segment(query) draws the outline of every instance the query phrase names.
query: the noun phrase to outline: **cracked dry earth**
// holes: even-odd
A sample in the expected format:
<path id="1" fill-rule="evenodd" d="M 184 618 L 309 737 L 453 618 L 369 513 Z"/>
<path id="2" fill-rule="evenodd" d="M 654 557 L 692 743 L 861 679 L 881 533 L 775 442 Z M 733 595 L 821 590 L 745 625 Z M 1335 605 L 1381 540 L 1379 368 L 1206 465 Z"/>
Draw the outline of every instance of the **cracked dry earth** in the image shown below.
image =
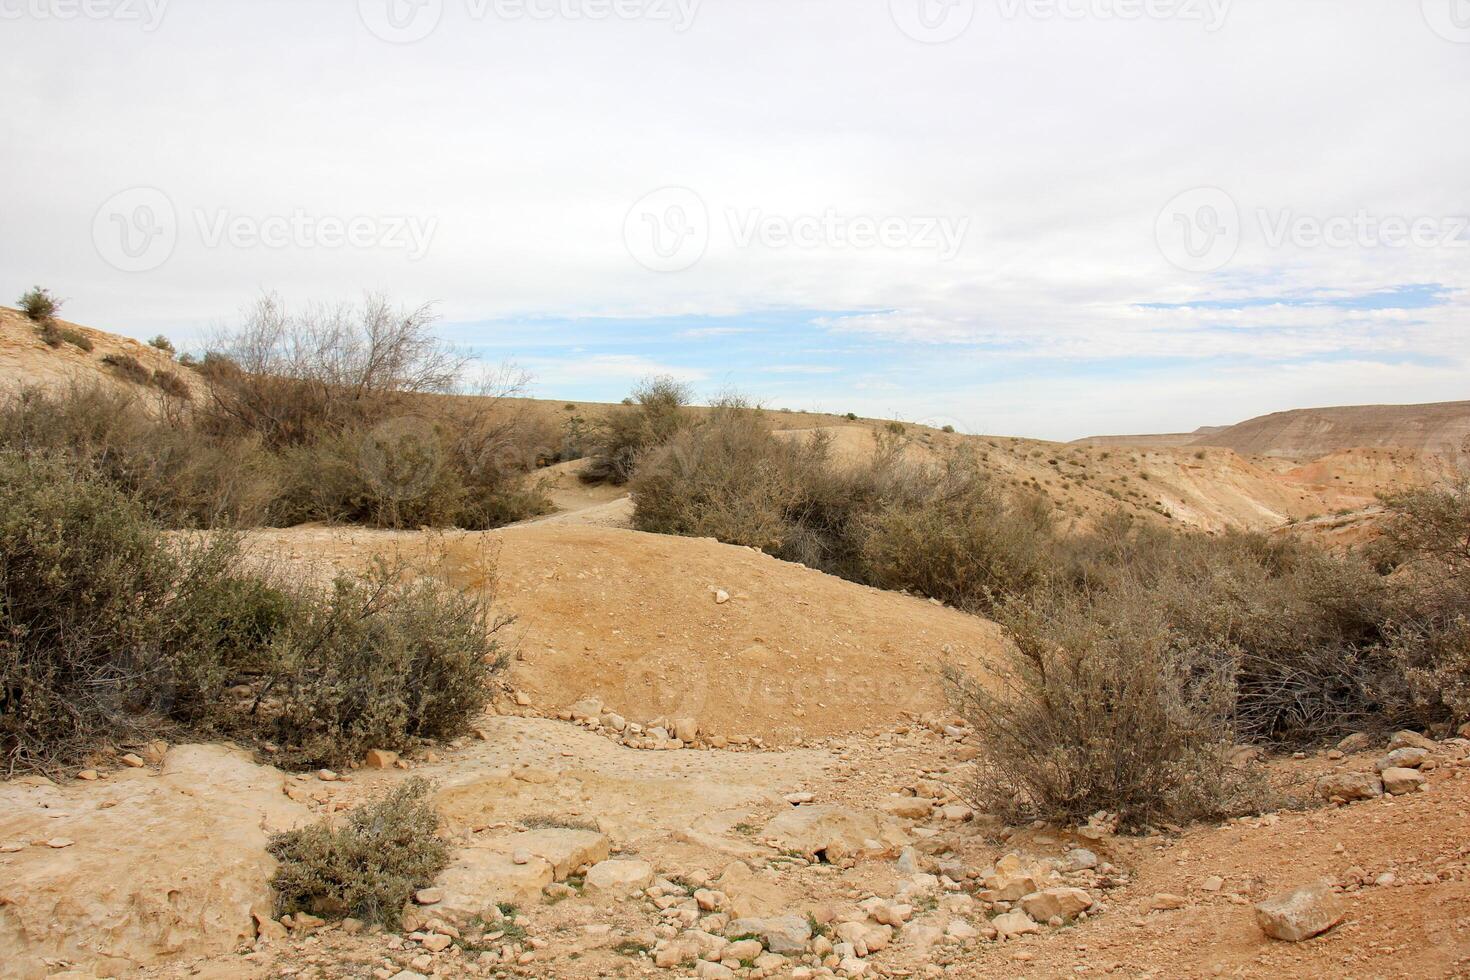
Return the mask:
<path id="1" fill-rule="evenodd" d="M 336 781 L 285 775 L 222 747 L 175 746 L 157 768 L 119 769 L 94 782 L 12 784 L 0 790 L 0 842 L 25 841 L 24 849 L 0 854 L 0 942 L 3 976 L 295 977 L 504 976 L 575 978 L 721 976 L 714 963 L 655 966 L 657 947 L 707 912 L 679 913 L 687 890 L 724 891 L 743 916 L 798 916 L 841 926 L 854 909 L 903 902 L 910 916 L 892 940 L 860 962 L 865 976 L 1470 977 L 1470 767 L 1452 755 L 1430 773 L 1425 793 L 1295 811 L 1139 838 L 1111 834 L 1106 827 L 1006 829 L 990 819 L 896 795 L 921 793 L 951 807 L 968 774 L 956 739 L 915 723 L 885 735 L 840 737 L 790 751 L 634 750 L 584 728 L 546 718 L 501 716 L 484 719 L 480 737 L 385 771 L 357 770 Z M 598 828 L 614 862 L 646 862 L 669 893 L 615 895 L 560 885 L 524 901 L 486 937 L 425 952 L 436 925 L 433 905 L 416 911 L 407 937 L 330 926 L 256 941 L 248 912 L 261 901 L 263 827 L 290 825 L 355 803 L 412 774 L 433 778 L 458 856 L 546 824 Z M 1013 851 L 1092 897 L 1084 920 L 1006 941 L 985 939 L 987 870 Z M 771 819 L 814 809 L 930 814 L 893 820 L 884 833 L 829 865 L 764 841 Z M 1338 885 L 1347 916 L 1334 930 L 1299 945 L 1268 940 L 1254 923 L 1253 902 L 1322 877 Z M 1321 773 L 1370 769 L 1382 748 L 1334 762 L 1325 757 L 1271 762 L 1273 781 L 1304 794 Z M 737 976 L 802 976 L 800 956 L 776 961 L 728 964 Z M 925 926 L 952 933 L 957 919 L 981 932 L 921 945 Z M 1065 857 L 1080 845 L 1095 853 L 1099 867 L 1068 872 Z M 1178 908 L 1151 911 L 1161 893 L 1176 897 Z"/>

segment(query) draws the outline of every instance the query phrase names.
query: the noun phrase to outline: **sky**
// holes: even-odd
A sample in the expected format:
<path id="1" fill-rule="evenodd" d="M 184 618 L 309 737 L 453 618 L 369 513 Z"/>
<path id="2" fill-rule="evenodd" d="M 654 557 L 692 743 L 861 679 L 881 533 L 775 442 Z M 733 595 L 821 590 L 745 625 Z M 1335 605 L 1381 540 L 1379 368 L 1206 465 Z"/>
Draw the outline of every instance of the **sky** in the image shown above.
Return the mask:
<path id="1" fill-rule="evenodd" d="M 0 0 L 0 303 L 39 283 L 65 297 L 67 319 L 141 338 L 163 332 L 187 349 L 233 323 L 266 290 L 297 307 L 382 293 L 408 308 L 433 303 L 443 337 L 475 355 L 486 373 L 507 361 L 530 373 L 537 397 L 616 401 L 647 375 L 677 376 L 704 398 L 735 391 L 774 407 L 899 418 L 969 431 L 1067 440 L 1092 434 L 1189 430 L 1296 407 L 1470 399 L 1470 0 Z"/>

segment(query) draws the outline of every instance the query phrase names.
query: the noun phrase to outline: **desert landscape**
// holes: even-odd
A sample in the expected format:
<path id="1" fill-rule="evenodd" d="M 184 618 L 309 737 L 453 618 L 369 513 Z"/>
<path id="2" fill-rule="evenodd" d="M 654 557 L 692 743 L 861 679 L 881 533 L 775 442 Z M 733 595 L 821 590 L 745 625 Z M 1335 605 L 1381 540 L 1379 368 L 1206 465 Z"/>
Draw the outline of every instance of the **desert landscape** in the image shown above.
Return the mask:
<path id="1" fill-rule="evenodd" d="M 1105 809 L 1064 819 L 1041 798 L 996 812 L 978 780 L 997 752 L 1043 752 L 1012 764 L 1063 767 L 1066 745 L 999 740 L 953 679 L 999 685 L 1024 636 L 982 614 L 998 597 L 880 587 L 788 559 L 783 545 L 729 544 L 731 533 L 650 533 L 649 505 L 662 490 L 647 472 L 673 465 L 655 444 L 640 449 L 632 483 L 586 479 L 609 451 L 591 436 L 585 456 L 552 461 L 570 419 L 653 417 L 650 409 L 499 398 L 492 405 L 538 441 L 517 481 L 537 489 L 536 512 L 484 530 L 404 527 L 379 519 L 240 528 L 238 561 L 284 578 L 327 585 L 391 559 L 394 576 L 425 576 L 493 606 L 496 666 L 480 696 L 440 738 L 402 734 L 348 756 L 249 733 L 200 741 L 174 705 L 155 707 L 78 746 L 20 763 L 0 788 L 0 940 L 7 977 L 414 977 L 1220 976 L 1461 976 L 1470 968 L 1470 728 L 1394 728 L 1395 710 L 1335 717 L 1209 748 L 1256 789 L 1244 807 Z M 1319 412 L 1332 426 L 1248 421 L 1239 451 L 1229 428 L 1184 444 L 1123 436 L 1071 444 L 947 432 L 899 423 L 718 405 L 671 408 L 682 420 L 663 440 L 758 434 L 765 452 L 805 452 L 819 443 L 838 470 L 892 457 L 919 469 L 974 458 L 999 499 L 1032 499 L 1061 539 L 1080 540 L 1120 521 L 1167 536 L 1255 535 L 1354 559 L 1390 530 L 1393 495 L 1454 480 L 1463 405 Z M 27 414 L 46 404 L 50 426 L 107 392 L 145 425 L 200 425 L 233 382 L 201 362 L 99 330 L 0 309 L 7 452 L 26 451 Z M 399 790 L 419 792 L 444 856 L 427 872 L 396 879 L 401 908 L 327 900 L 341 867 L 306 872 L 316 899 L 288 899 L 281 870 L 287 832 L 345 824 Z M 237 666 L 205 693 L 240 705 L 266 697 L 257 675 Z M 1208 771 L 1169 774 L 1168 766 L 1141 775 L 1192 787 Z M 211 536 L 169 531 L 177 543 Z"/>

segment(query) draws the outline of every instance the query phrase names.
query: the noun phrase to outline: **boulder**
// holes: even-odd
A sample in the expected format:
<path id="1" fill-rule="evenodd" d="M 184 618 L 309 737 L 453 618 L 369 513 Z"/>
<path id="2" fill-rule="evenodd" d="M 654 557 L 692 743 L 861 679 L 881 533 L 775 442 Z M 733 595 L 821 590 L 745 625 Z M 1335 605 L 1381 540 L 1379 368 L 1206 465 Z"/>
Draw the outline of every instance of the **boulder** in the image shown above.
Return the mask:
<path id="1" fill-rule="evenodd" d="M 878 855 L 901 848 L 909 843 L 908 837 L 890 817 L 870 810 L 858 810 L 829 805 L 814 805 L 794 808 L 781 814 L 766 824 L 761 835 L 814 861 L 836 862 L 849 858 Z"/>
<path id="2" fill-rule="evenodd" d="M 931 800 L 916 797 L 900 796 L 891 796 L 879 802 L 879 808 L 885 813 L 896 818 L 912 820 L 921 820 L 928 819 L 933 812 L 933 804 Z"/>
<path id="3" fill-rule="evenodd" d="M 1257 924 L 1272 939 L 1299 943 L 1324 932 L 1343 921 L 1344 913 L 1340 900 L 1334 895 L 1326 882 L 1319 882 L 1295 889 L 1255 905 Z"/>
<path id="4" fill-rule="evenodd" d="M 1023 935 L 1041 932 L 1041 927 L 1022 910 L 1014 910 L 996 917 L 990 923 L 996 930 L 1000 937 L 1004 939 L 1012 939 Z"/>
<path id="5" fill-rule="evenodd" d="M 992 872 L 984 876 L 983 881 L 987 894 L 981 897 L 994 901 L 1019 901 L 1023 896 L 1041 890 L 1044 872 L 1039 866 L 1027 866 L 1016 853 L 1010 853 L 1000 858 Z"/>
<path id="6" fill-rule="evenodd" d="M 1418 792 L 1423 789 L 1427 781 L 1426 777 L 1415 769 L 1403 768 L 1389 768 L 1382 771 L 1381 776 L 1386 791 L 1393 795 L 1404 795 Z"/>
<path id="7" fill-rule="evenodd" d="M 761 938 L 767 948 L 772 952 L 784 955 L 794 955 L 804 952 L 812 936 L 810 922 L 802 915 L 786 915 L 763 918 L 739 918 L 730 922 L 724 931 L 727 936 L 755 935 Z"/>
<path id="8" fill-rule="evenodd" d="M 1046 921 L 1058 916 L 1065 921 L 1071 921 L 1081 912 L 1085 911 L 1092 906 L 1093 900 L 1087 891 L 1079 888 L 1066 887 L 1050 888 L 1024 896 L 1021 900 L 1022 907 L 1028 915 L 1039 921 Z"/>
<path id="9" fill-rule="evenodd" d="M 543 889 L 555 880 L 553 865 L 545 859 L 535 858 L 523 865 L 516 864 L 511 854 L 490 846 L 477 845 L 460 850 L 451 864 L 440 876 L 437 883 L 443 897 L 438 907 L 448 913 L 465 916 L 477 915 L 503 902 L 524 906 L 537 904 L 541 900 Z"/>
<path id="10" fill-rule="evenodd" d="M 1315 787 L 1317 795 L 1325 799 L 1338 798 L 1347 801 L 1366 800 L 1381 796 L 1383 792 L 1382 781 L 1376 773 L 1362 772 L 1331 773 L 1318 779 Z"/>
<path id="11" fill-rule="evenodd" d="M 1434 751 L 1437 747 L 1437 743 L 1432 739 L 1410 730 L 1403 730 L 1392 735 L 1387 746 L 1391 751 L 1402 748 L 1421 748 L 1427 751 Z"/>
<path id="12" fill-rule="evenodd" d="M 384 770 L 392 768 L 400 758 L 396 752 L 380 749 L 371 749 L 365 754 L 364 765 L 368 768 L 378 770 Z"/>
<path id="13" fill-rule="evenodd" d="M 1363 751 L 1371 747 L 1374 740 L 1370 734 L 1360 732 L 1350 734 L 1342 739 L 1337 744 L 1337 749 L 1345 753 L 1353 753 Z"/>
<path id="14" fill-rule="evenodd" d="M 591 868 L 585 878 L 584 891 L 588 893 L 616 896 L 625 896 L 638 893 L 652 885 L 655 870 L 649 863 L 639 860 L 615 859 L 602 861 Z"/>
<path id="15" fill-rule="evenodd" d="M 575 829 L 547 828 L 484 841 L 481 847 L 509 854 L 512 858 L 529 856 L 542 859 L 552 866 L 555 881 L 563 881 L 578 868 L 584 865 L 595 864 L 608 858 L 610 850 L 608 838 L 600 832 Z M 515 860 L 516 864 L 526 864 L 530 861 Z"/>
<path id="16" fill-rule="evenodd" d="M 1418 747 L 1405 747 L 1393 750 L 1375 763 L 1375 770 L 1381 773 L 1387 769 L 1395 768 L 1418 769 L 1427 759 L 1429 755 L 1428 750 Z"/>

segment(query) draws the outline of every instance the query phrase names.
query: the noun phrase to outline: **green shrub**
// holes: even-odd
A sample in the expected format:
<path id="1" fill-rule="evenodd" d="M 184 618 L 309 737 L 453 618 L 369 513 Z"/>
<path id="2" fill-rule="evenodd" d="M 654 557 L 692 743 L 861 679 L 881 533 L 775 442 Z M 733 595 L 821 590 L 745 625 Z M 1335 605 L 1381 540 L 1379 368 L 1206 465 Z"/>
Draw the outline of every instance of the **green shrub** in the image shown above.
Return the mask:
<path id="1" fill-rule="evenodd" d="M 669 377 L 656 377 L 640 383 L 621 408 L 615 408 L 597 422 L 591 435 L 592 455 L 582 471 L 582 479 L 588 482 L 608 482 L 617 485 L 626 484 L 632 477 L 641 455 L 667 442 L 692 422 L 687 409 L 691 396 L 689 387 Z"/>
<path id="2" fill-rule="evenodd" d="M 431 786 L 422 778 L 413 778 L 399 785 L 380 800 L 354 808 L 340 826 L 327 819 L 305 828 L 273 835 L 268 850 L 280 862 L 271 883 L 277 894 L 277 914 L 304 912 L 336 920 L 349 916 L 392 929 L 400 928 L 404 907 L 416 889 L 429 886 L 449 862 L 449 847 L 438 834 L 439 818 L 429 799 Z"/>
<path id="3" fill-rule="evenodd" d="M 18 305 L 28 318 L 38 323 L 44 323 L 54 318 L 64 303 L 48 290 L 37 285 L 21 296 Z"/>
<path id="4" fill-rule="evenodd" d="M 510 620 L 493 618 L 486 598 L 455 589 L 431 576 L 408 578 L 402 564 L 379 562 L 363 578 L 339 577 L 328 594 L 314 599 L 274 639 L 270 669 L 260 686 L 258 719 L 262 733 L 282 748 L 278 757 L 287 764 L 310 767 L 339 765 L 360 758 L 370 747 L 404 751 L 425 740 L 447 740 L 464 734 L 489 701 L 491 676 L 505 666 L 496 635 Z"/>
<path id="5" fill-rule="evenodd" d="M 148 345 L 172 357 L 176 352 L 174 345 L 165 336 L 160 334 L 152 338 L 148 341 Z"/>

